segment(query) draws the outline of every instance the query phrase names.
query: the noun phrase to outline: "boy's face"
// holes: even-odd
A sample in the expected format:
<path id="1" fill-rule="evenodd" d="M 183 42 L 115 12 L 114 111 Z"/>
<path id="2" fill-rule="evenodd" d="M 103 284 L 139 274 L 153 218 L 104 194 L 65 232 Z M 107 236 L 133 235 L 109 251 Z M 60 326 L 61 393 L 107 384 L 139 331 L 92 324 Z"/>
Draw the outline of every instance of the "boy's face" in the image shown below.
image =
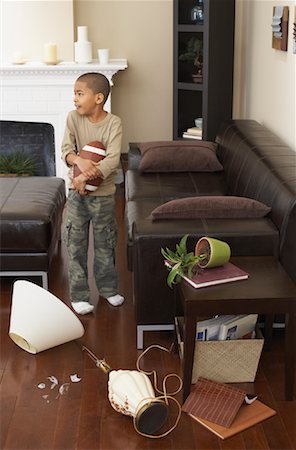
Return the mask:
<path id="1" fill-rule="evenodd" d="M 103 103 L 103 94 L 97 93 L 96 95 L 87 85 L 87 83 L 80 81 L 76 81 L 74 87 L 74 102 L 77 112 L 81 115 L 90 116 L 96 112 L 98 108 L 98 106 L 102 107 Z"/>

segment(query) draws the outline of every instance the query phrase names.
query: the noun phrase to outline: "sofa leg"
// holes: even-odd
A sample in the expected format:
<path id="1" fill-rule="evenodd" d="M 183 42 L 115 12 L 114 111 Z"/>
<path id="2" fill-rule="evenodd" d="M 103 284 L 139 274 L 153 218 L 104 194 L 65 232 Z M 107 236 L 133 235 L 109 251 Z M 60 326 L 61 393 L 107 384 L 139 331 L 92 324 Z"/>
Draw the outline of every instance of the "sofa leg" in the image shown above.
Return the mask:
<path id="1" fill-rule="evenodd" d="M 175 329 L 175 328 L 174 324 L 158 324 L 156 325 L 138 325 L 137 328 L 137 349 L 141 350 L 142 348 L 143 350 L 143 335 L 144 331 L 171 331 Z"/>
<path id="2" fill-rule="evenodd" d="M 18 277 L 27 276 L 38 276 L 42 278 L 42 287 L 47 290 L 48 290 L 48 273 L 45 271 L 1 271 L 0 274 L 0 276 L 14 276 Z"/>

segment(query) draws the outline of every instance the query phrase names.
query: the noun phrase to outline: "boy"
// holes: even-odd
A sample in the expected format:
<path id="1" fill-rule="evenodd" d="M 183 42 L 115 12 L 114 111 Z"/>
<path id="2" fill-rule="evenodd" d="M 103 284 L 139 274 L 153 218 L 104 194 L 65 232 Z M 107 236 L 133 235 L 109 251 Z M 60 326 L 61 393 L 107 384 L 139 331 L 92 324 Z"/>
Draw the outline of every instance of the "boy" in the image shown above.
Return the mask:
<path id="1" fill-rule="evenodd" d="M 87 73 L 82 75 L 76 80 L 74 88 L 74 104 L 76 109 L 68 114 L 65 132 L 62 147 L 62 158 L 70 169 L 69 174 L 70 182 L 67 206 L 68 210 L 68 216 L 64 236 L 68 248 L 69 260 L 69 273 L 71 304 L 74 310 L 79 314 L 87 314 L 93 311 L 94 307 L 89 301 L 89 288 L 88 283 L 87 260 L 90 221 L 92 222 L 94 238 L 94 274 L 97 286 L 101 295 L 113 306 L 119 306 L 124 302 L 124 298 L 118 294 L 117 285 L 117 277 L 114 264 L 116 241 L 115 200 L 114 195 L 116 187 L 114 179 L 116 174 L 120 159 L 122 132 L 121 120 L 116 116 L 103 110 L 110 91 L 109 81 L 104 75 L 97 73 Z M 106 149 L 106 157 L 98 163 L 79 156 L 79 150 L 91 141 L 100 141 Z M 85 189 L 86 182 L 98 177 L 102 178 L 102 182 L 95 191 L 89 192 Z M 73 179 L 73 168 L 76 164 L 82 173 L 77 177 Z"/>

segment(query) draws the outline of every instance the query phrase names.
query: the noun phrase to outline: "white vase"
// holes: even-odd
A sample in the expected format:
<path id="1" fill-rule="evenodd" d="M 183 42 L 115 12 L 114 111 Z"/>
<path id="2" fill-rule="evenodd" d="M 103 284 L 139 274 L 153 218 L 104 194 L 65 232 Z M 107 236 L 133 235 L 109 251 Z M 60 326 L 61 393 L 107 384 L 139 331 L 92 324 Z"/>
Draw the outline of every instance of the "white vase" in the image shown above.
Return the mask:
<path id="1" fill-rule="evenodd" d="M 77 40 L 74 44 L 74 56 L 75 62 L 82 64 L 86 63 L 90 63 L 92 60 L 92 45 L 90 41 L 88 41 L 88 27 L 86 26 L 78 26 L 77 29 Z"/>

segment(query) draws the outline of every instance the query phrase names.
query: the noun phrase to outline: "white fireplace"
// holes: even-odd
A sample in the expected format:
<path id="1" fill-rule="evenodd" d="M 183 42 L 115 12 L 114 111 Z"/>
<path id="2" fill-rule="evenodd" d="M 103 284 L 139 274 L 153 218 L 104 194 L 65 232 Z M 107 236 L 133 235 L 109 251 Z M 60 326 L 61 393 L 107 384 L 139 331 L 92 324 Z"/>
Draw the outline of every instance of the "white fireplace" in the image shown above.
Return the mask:
<path id="1" fill-rule="evenodd" d="M 63 62 L 57 65 L 47 65 L 43 63 L 36 63 L 32 62 L 21 65 L 3 64 L 0 69 L 1 81 L 0 90 L 1 107 L 0 116 L 1 120 L 11 120 L 52 123 L 55 134 L 55 145 L 56 175 L 67 180 L 67 169 L 61 158 L 61 151 L 60 151 L 67 115 L 70 110 L 74 109 L 73 98 L 74 83 L 77 77 L 82 74 L 88 72 L 98 72 L 103 74 L 108 78 L 112 87 L 113 84 L 113 76 L 119 71 L 127 68 L 127 61 L 124 59 L 111 59 L 108 64 L 102 65 L 95 61 L 89 64 L 78 64 L 71 62 Z M 106 104 L 106 109 L 111 112 L 111 92 Z"/>

